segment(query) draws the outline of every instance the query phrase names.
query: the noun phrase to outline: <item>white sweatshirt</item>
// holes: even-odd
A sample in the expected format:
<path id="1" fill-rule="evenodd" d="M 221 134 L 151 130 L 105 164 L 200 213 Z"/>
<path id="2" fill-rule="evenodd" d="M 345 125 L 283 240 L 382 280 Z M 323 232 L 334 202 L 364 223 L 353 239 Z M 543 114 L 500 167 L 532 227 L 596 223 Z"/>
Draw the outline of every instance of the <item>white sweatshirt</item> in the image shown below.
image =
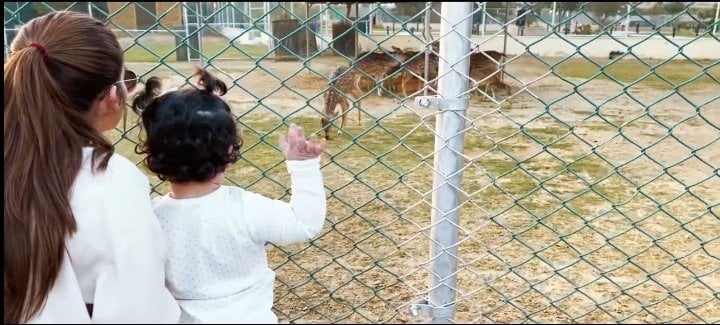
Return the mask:
<path id="1" fill-rule="evenodd" d="M 278 323 L 277 317 L 272 311 L 275 273 L 268 267 L 265 243 L 285 244 L 309 240 L 318 235 L 324 224 L 326 212 L 326 200 L 319 158 L 309 160 L 285 162 L 291 177 L 292 196 L 289 203 L 270 199 L 258 194 L 232 186 L 223 186 L 211 193 L 201 197 L 186 199 L 174 199 L 167 195 L 154 199 L 153 206 L 168 240 L 168 260 L 166 266 L 166 283 L 182 310 L 181 323 Z"/>
<path id="2" fill-rule="evenodd" d="M 73 186 L 70 203 L 78 227 L 77 231 L 67 244 L 67 251 L 60 273 L 43 309 L 29 323 L 176 323 L 180 316 L 180 311 L 170 292 L 166 288 L 164 266 L 166 255 L 166 245 L 161 228 L 152 210 L 148 178 L 130 161 L 116 154 L 111 157 L 107 169 L 103 172 L 91 173 L 91 148 L 83 148 L 83 164 Z M 85 304 L 94 304 L 92 320 L 89 316 Z"/>

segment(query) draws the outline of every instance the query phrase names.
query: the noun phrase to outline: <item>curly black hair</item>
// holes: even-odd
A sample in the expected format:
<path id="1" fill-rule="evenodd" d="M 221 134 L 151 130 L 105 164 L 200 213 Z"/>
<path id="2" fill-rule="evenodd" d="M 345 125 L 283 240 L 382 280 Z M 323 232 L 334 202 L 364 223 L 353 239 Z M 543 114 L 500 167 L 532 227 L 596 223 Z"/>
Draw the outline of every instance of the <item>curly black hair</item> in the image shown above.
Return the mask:
<path id="1" fill-rule="evenodd" d="M 229 106 L 221 97 L 228 91 L 226 85 L 204 70 L 198 68 L 199 80 L 198 85 L 203 88 L 190 88 L 159 94 L 161 84 L 159 78 L 153 77 L 145 83 L 145 89 L 138 93 L 132 103 L 132 109 L 140 115 L 145 136 L 136 147 L 136 153 L 145 155 L 144 164 L 161 179 L 179 183 L 208 181 L 224 170 L 228 164 L 235 163 L 239 157 L 239 151 L 242 141 L 238 135 L 236 125 Z"/>

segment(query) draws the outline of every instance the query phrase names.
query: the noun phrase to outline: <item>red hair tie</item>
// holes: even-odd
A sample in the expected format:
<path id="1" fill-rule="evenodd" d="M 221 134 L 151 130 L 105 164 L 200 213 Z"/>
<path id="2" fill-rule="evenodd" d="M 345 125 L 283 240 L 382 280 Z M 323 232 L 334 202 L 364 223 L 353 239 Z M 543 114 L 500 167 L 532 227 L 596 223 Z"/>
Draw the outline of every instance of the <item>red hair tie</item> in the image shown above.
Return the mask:
<path id="1" fill-rule="evenodd" d="M 32 47 L 38 50 L 41 54 L 45 63 L 48 64 L 50 60 L 45 47 L 42 45 L 38 43 L 34 43 L 34 42 L 30 44 L 29 47 Z"/>

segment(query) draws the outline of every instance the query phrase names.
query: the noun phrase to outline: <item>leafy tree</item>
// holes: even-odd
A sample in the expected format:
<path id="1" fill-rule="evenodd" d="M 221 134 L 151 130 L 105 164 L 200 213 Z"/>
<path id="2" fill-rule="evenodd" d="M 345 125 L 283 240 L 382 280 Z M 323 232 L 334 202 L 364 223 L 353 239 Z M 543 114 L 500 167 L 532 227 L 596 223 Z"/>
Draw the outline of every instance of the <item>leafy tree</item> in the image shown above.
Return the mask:
<path id="1" fill-rule="evenodd" d="M 621 12 L 623 8 L 626 8 L 626 4 L 619 2 L 596 2 L 589 4 L 585 7 L 587 11 L 593 14 L 595 19 L 599 21 L 603 28 L 607 25 L 611 18 L 612 18 Z"/>
<path id="2" fill-rule="evenodd" d="M 664 8 L 663 7 L 661 3 L 656 3 L 653 7 L 649 8 L 636 8 L 635 11 L 640 14 L 643 15 L 661 15 L 666 13 L 666 9 Z"/>
<path id="3" fill-rule="evenodd" d="M 715 19 L 715 10 L 710 8 L 699 8 L 692 11 L 693 14 L 702 21 L 709 25 L 713 23 Z"/>
<path id="4" fill-rule="evenodd" d="M 426 6 L 426 2 L 395 2 L 394 14 L 405 19 L 408 19 L 415 16 L 424 10 Z M 416 21 L 421 22 L 425 18 L 421 15 L 417 17 L 411 21 L 416 22 Z"/>
<path id="5" fill-rule="evenodd" d="M 561 11 L 559 10 L 572 12 L 578 10 L 580 6 L 580 2 L 557 2 L 556 5 L 556 10 Z"/>
<path id="6" fill-rule="evenodd" d="M 662 8 L 666 14 L 675 15 L 681 12 L 685 9 L 685 4 L 681 2 L 665 2 L 663 3 L 662 4 Z"/>
<path id="7" fill-rule="evenodd" d="M 556 14 L 560 17 L 570 15 L 575 12 L 579 10 L 581 3 L 579 2 L 557 2 L 556 5 Z M 544 4 L 548 4 L 547 7 L 552 8 L 552 3 L 546 3 Z"/>

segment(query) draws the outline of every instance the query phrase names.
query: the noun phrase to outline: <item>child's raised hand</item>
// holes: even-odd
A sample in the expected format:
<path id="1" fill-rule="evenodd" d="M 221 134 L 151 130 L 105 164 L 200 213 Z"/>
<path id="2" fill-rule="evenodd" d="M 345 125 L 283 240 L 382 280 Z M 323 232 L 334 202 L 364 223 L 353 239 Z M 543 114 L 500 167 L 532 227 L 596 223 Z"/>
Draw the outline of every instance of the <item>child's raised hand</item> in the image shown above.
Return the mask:
<path id="1" fill-rule="evenodd" d="M 319 141 L 313 138 L 309 140 L 306 139 L 302 128 L 292 123 L 287 136 L 280 134 L 279 143 L 284 155 L 287 160 L 305 160 L 315 158 L 322 154 L 328 144 L 324 141 Z"/>

